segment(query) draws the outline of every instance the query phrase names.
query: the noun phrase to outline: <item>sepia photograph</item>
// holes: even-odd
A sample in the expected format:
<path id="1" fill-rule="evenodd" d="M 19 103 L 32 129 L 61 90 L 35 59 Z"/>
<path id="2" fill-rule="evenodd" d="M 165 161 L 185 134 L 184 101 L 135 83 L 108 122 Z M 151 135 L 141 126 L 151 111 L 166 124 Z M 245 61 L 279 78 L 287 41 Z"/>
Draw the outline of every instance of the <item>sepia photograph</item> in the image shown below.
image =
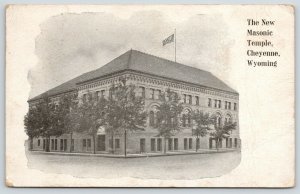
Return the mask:
<path id="1" fill-rule="evenodd" d="M 287 5 L 254 6 L 190 5 L 18 5 L 9 5 L 6 10 L 7 23 L 6 82 L 6 132 L 6 185 L 10 187 L 195 187 L 248 187 L 259 186 L 291 187 L 294 183 L 294 50 L 293 8 Z M 271 172 L 275 173 L 273 179 L 261 180 L 257 178 L 267 176 Z M 286 166 L 286 171 L 274 170 L 282 167 Z M 27 177 L 38 176 L 39 180 Z M 279 121 L 283 113 L 286 117 Z M 290 36 L 282 37 L 283 32 Z"/>

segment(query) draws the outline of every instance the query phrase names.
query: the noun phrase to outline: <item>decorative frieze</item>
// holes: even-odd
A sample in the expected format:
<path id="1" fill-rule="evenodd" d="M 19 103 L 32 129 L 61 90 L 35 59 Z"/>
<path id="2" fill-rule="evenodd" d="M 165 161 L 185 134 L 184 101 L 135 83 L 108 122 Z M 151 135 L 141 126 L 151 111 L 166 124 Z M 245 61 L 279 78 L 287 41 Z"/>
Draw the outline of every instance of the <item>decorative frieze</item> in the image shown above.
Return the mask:
<path id="1" fill-rule="evenodd" d="M 155 76 L 142 74 L 143 73 L 131 72 L 123 72 L 121 73 L 117 73 L 108 77 L 103 77 L 96 80 L 78 85 L 78 90 L 90 89 L 93 88 L 105 85 L 107 85 L 119 82 L 120 78 L 124 78 L 127 80 L 160 86 L 173 88 L 174 89 L 184 90 L 192 92 L 197 92 L 215 96 L 218 96 L 226 98 L 234 99 L 238 100 L 238 94 L 235 94 L 217 89 L 207 87 L 203 86 L 197 86 L 191 83 L 183 83 L 185 82 L 177 83 L 173 83 L 176 82 L 181 82 L 179 81 L 171 81 L 165 78 L 159 78 Z"/>

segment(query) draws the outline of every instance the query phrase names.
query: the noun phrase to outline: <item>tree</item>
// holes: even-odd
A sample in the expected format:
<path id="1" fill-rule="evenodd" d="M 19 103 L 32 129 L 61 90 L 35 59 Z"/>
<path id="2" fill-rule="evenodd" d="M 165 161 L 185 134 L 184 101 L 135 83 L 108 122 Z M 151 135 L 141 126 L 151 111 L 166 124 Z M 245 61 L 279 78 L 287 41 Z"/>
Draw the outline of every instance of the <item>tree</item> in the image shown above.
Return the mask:
<path id="1" fill-rule="evenodd" d="M 29 107 L 29 110 L 24 119 L 25 131 L 30 141 L 30 145 L 29 149 L 32 150 L 33 148 L 33 138 L 38 137 L 41 135 L 41 130 L 42 124 L 41 126 L 40 112 L 41 110 L 39 106 L 35 106 L 33 107 Z"/>
<path id="2" fill-rule="evenodd" d="M 50 100 L 50 98 L 46 95 L 44 95 L 41 101 L 42 102 L 38 104 L 39 108 L 41 108 L 40 117 L 41 121 L 41 128 L 40 132 L 42 137 L 46 138 L 46 142 L 45 151 L 48 152 L 50 151 L 50 137 L 53 136 L 57 137 L 61 136 L 64 132 L 64 112 L 63 112 L 59 102 L 58 103 Z"/>
<path id="3" fill-rule="evenodd" d="M 78 107 L 78 101 L 77 96 L 75 96 L 71 94 L 66 94 L 62 96 L 60 102 L 60 108 L 61 112 L 64 116 L 64 120 L 63 118 L 64 124 L 64 133 L 66 134 L 70 134 L 70 145 L 69 152 L 72 152 L 72 148 L 73 144 L 72 143 L 73 137 L 73 133 L 76 132 L 80 132 L 80 113 Z"/>
<path id="4" fill-rule="evenodd" d="M 198 111 L 192 111 L 191 115 L 192 121 L 193 119 L 192 135 L 195 136 L 196 136 L 196 142 L 200 142 L 199 141 L 200 136 L 201 137 L 205 137 L 208 133 L 208 131 L 212 130 L 211 126 L 214 124 L 214 120 L 213 117 L 210 116 L 209 113 L 205 113 L 197 110 Z M 198 150 L 198 144 L 196 143 L 196 153 Z"/>
<path id="5" fill-rule="evenodd" d="M 214 129 L 214 131 L 210 133 L 210 136 L 216 141 L 216 145 L 217 151 L 218 151 L 220 143 L 223 139 L 228 138 L 230 135 L 230 131 L 235 130 L 237 125 L 237 123 L 235 122 L 226 122 L 222 125 L 223 124 L 217 124 L 219 123 L 215 122 Z"/>
<path id="6" fill-rule="evenodd" d="M 156 113 L 157 115 L 157 120 L 156 127 L 158 131 L 158 136 L 162 136 L 164 139 L 164 153 L 166 153 L 166 139 L 170 138 L 170 137 L 175 135 L 181 129 L 180 124 L 180 116 L 183 109 L 182 103 L 180 102 L 180 98 L 178 94 L 174 92 L 167 88 L 166 92 L 161 93 L 160 98 L 159 96 L 160 104 Z"/>
<path id="7" fill-rule="evenodd" d="M 40 136 L 46 138 L 46 142 L 45 151 L 49 152 L 50 150 L 50 138 L 51 136 L 55 136 L 57 137 L 63 134 L 63 127 L 64 123 L 63 121 L 64 117 L 64 113 L 62 108 L 56 103 L 50 100 L 50 98 L 46 95 L 44 95 L 40 101 L 32 107 L 29 110 L 25 117 L 24 121 L 25 129 L 27 134 L 31 140 L 31 149 L 32 147 L 32 140 L 34 137 L 38 137 Z"/>
<path id="8" fill-rule="evenodd" d="M 131 84 L 126 86 L 126 80 L 120 80 L 120 83 L 116 85 L 112 85 L 110 89 L 110 94 L 108 100 L 108 104 L 106 118 L 107 129 L 112 135 L 112 148 L 113 146 L 113 134 L 117 131 L 124 132 L 124 155 L 126 158 L 127 150 L 126 146 L 127 136 L 127 132 L 130 131 L 144 130 L 146 122 L 147 114 L 145 110 L 144 111 L 145 105 L 145 99 L 141 96 L 137 96 L 135 91 L 136 87 Z"/>
<path id="9" fill-rule="evenodd" d="M 98 130 L 101 126 L 105 126 L 106 123 L 105 118 L 105 112 L 107 105 L 107 100 L 104 98 L 97 99 L 90 91 L 87 95 L 87 100 L 83 99 L 81 104 L 79 105 L 78 109 L 79 115 L 80 113 L 79 120 L 79 129 L 80 131 L 84 131 L 86 132 L 93 137 L 93 152 L 95 155 L 96 151 L 96 146 L 95 141 L 96 143 L 96 137 Z"/>

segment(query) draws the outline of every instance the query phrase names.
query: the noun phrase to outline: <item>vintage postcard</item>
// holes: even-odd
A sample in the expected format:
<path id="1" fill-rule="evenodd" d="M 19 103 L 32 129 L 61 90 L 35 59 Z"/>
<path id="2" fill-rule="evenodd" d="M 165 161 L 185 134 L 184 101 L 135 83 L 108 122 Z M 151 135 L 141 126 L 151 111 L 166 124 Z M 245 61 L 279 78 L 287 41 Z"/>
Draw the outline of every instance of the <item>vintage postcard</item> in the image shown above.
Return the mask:
<path id="1" fill-rule="evenodd" d="M 294 7 L 290 5 L 9 5 L 6 9 L 6 185 L 10 187 L 293 187 L 295 179 L 295 117 L 294 98 L 295 38 Z"/>

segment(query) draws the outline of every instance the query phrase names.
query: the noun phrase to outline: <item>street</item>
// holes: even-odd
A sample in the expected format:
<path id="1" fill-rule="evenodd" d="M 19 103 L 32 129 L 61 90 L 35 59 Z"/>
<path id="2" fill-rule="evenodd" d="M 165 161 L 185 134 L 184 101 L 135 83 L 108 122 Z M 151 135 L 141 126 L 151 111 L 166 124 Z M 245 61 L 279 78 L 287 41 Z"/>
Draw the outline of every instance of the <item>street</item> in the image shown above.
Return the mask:
<path id="1" fill-rule="evenodd" d="M 66 174 L 78 177 L 99 178 L 133 177 L 137 178 L 158 179 L 195 179 L 220 176 L 230 172 L 232 170 L 240 164 L 241 154 L 238 150 L 233 152 L 209 154 L 183 155 L 158 157 L 138 158 L 110 158 L 100 157 L 78 156 L 50 155 L 31 152 L 26 153 L 28 160 L 28 167 L 32 169 L 37 169 L 47 173 L 53 173 Z"/>

